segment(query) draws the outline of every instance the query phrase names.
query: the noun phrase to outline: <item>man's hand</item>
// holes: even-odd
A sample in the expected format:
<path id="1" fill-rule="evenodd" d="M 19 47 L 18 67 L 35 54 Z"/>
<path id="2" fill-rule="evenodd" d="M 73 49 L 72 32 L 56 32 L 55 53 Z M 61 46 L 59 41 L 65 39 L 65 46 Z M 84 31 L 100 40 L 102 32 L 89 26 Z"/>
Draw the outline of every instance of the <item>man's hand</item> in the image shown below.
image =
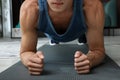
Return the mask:
<path id="1" fill-rule="evenodd" d="M 75 55 L 73 56 L 75 57 L 74 62 L 75 70 L 78 72 L 76 73 L 82 74 L 91 72 L 90 71 L 90 62 L 87 57 L 86 55 L 79 51 L 76 51 Z"/>
<path id="2" fill-rule="evenodd" d="M 42 53 L 43 52 L 37 52 L 37 53 L 33 55 L 28 59 L 27 66 L 30 74 L 35 75 L 40 75 L 42 73 L 43 69 L 43 61 L 44 57 Z"/>

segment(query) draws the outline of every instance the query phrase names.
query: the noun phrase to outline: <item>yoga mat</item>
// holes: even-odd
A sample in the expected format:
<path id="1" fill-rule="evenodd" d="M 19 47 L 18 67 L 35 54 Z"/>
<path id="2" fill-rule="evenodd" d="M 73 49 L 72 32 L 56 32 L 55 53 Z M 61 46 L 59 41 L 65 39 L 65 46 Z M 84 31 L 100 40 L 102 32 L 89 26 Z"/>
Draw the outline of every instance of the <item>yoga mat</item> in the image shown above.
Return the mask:
<path id="1" fill-rule="evenodd" d="M 1 73 L 0 74 L 0 80 L 120 80 L 120 67 L 111 59 L 107 56 L 106 57 L 102 64 L 92 69 L 90 73 L 88 74 L 77 74 L 77 73 L 74 69 L 74 65 L 73 67 L 74 61 L 74 54 L 76 50 L 80 50 L 85 53 L 87 53 L 88 49 L 87 45 L 82 45 L 80 46 L 76 44 L 63 44 L 59 45 L 52 46 L 48 45 L 45 45 L 39 48 L 40 51 L 41 49 L 44 53 L 45 58 L 44 60 L 45 64 L 43 73 L 41 75 L 37 76 L 30 75 L 26 67 L 20 62 L 17 63 Z"/>

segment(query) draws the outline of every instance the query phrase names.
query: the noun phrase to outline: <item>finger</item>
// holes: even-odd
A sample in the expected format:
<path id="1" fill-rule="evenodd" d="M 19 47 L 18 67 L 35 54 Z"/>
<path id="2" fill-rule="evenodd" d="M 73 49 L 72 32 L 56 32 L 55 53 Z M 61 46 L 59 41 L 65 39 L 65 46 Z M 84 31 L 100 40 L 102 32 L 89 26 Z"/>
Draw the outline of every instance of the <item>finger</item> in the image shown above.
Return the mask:
<path id="1" fill-rule="evenodd" d="M 36 63 L 30 62 L 26 65 L 29 67 L 38 68 L 42 68 L 43 66 L 43 64 L 42 63 L 38 64 Z"/>
<path id="2" fill-rule="evenodd" d="M 81 71 L 77 71 L 78 74 L 82 74 L 89 73 L 91 71 L 89 70 L 83 70 Z"/>
<path id="3" fill-rule="evenodd" d="M 75 70 L 79 71 L 80 70 L 90 70 L 90 66 L 88 65 L 80 67 L 75 67 Z"/>
<path id="4" fill-rule="evenodd" d="M 32 72 L 30 71 L 28 72 L 32 75 L 40 75 L 42 73 L 40 72 Z"/>
<path id="5" fill-rule="evenodd" d="M 38 64 L 42 63 L 42 59 L 38 58 L 31 57 L 29 60 L 33 63 L 37 63 Z"/>
<path id="6" fill-rule="evenodd" d="M 33 68 L 29 67 L 28 70 L 31 72 L 42 72 L 43 70 L 43 68 Z"/>
<path id="7" fill-rule="evenodd" d="M 83 54 L 77 58 L 74 59 L 74 60 L 76 63 L 81 62 L 88 59 L 86 55 L 84 54 Z"/>
<path id="8" fill-rule="evenodd" d="M 88 65 L 90 65 L 90 61 L 89 60 L 85 60 L 85 61 L 77 63 L 74 63 L 75 68 L 76 67 L 80 67 Z"/>
<path id="9" fill-rule="evenodd" d="M 77 58 L 81 56 L 82 54 L 82 52 L 78 51 L 76 51 L 74 57 Z"/>
<path id="10" fill-rule="evenodd" d="M 44 59 L 44 57 L 43 52 L 39 51 L 35 54 L 37 54 L 39 58 Z"/>

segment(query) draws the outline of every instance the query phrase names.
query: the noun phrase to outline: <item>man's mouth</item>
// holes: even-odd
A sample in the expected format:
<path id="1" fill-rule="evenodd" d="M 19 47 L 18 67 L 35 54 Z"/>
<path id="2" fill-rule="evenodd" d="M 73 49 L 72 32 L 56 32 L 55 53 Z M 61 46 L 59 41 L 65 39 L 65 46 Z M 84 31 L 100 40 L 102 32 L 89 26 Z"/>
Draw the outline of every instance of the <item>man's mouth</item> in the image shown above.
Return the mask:
<path id="1" fill-rule="evenodd" d="M 58 5 L 63 5 L 63 2 L 54 2 L 51 4 Z"/>

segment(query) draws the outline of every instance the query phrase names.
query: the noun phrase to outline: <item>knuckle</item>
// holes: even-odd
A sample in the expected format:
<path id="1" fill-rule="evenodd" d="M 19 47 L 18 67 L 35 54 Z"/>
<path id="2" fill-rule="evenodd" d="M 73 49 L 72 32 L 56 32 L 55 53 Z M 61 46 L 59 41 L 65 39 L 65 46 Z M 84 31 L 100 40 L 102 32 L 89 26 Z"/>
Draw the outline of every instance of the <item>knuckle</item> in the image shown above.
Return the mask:
<path id="1" fill-rule="evenodd" d="M 77 63 L 74 63 L 75 68 L 77 65 L 78 67 Z"/>
<path id="2" fill-rule="evenodd" d="M 31 71 L 33 69 L 29 67 L 28 66 L 28 70 Z"/>
<path id="3" fill-rule="evenodd" d="M 86 70 L 78 70 L 77 73 L 80 74 L 86 74 L 90 72 L 90 70 L 88 69 Z"/>
<path id="4" fill-rule="evenodd" d="M 90 66 L 85 67 L 88 69 L 90 69 Z"/>
<path id="5" fill-rule="evenodd" d="M 90 72 L 89 68 L 87 71 L 86 69 L 86 73 L 89 73 Z"/>
<path id="6" fill-rule="evenodd" d="M 77 62 L 78 61 L 75 57 L 74 61 Z"/>
<path id="7" fill-rule="evenodd" d="M 85 63 L 90 64 L 90 61 L 88 60 L 85 61 L 87 62 Z"/>
<path id="8" fill-rule="evenodd" d="M 40 75 L 42 73 L 38 72 L 33 72 L 29 71 L 30 74 L 33 75 Z"/>
<path id="9" fill-rule="evenodd" d="M 44 66 L 45 65 L 41 64 L 40 67 L 43 68 Z"/>
<path id="10" fill-rule="evenodd" d="M 32 65 L 31 61 L 30 63 L 29 61 L 27 64 L 28 67 Z"/>
<path id="11" fill-rule="evenodd" d="M 76 68 L 75 66 L 75 70 L 78 70 L 77 66 Z"/>

